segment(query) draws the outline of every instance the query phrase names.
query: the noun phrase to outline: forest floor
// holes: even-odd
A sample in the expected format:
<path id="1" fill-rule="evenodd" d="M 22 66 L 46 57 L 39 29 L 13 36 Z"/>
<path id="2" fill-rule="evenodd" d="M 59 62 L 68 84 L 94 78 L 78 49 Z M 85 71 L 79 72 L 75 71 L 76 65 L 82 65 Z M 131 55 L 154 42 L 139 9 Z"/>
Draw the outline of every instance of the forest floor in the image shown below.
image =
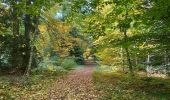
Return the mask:
<path id="1" fill-rule="evenodd" d="M 143 76 L 136 74 L 132 77 L 131 75 L 126 72 L 116 71 L 117 72 L 110 72 L 98 69 L 97 71 L 97 69 L 93 71 L 93 80 L 97 89 L 103 91 L 102 100 L 170 100 L 170 79 L 166 79 L 153 77 L 149 77 L 142 75 Z"/>
<path id="2" fill-rule="evenodd" d="M 0 100 L 170 100 L 170 80 L 168 79 L 156 78 L 141 76 L 143 77 L 137 75 L 133 78 L 128 75 L 127 73 L 119 72 L 108 72 L 103 70 L 97 69 L 100 67 L 94 67 L 97 65 L 93 64 L 86 64 L 85 66 L 81 67 L 77 67 L 73 70 L 66 73 L 58 72 L 58 74 L 56 75 L 32 75 L 29 79 L 25 80 L 22 76 L 1 76 L 0 79 Z"/>
<path id="3" fill-rule="evenodd" d="M 10 76 L 4 75 L 5 76 L 0 76 L 0 100 L 98 100 L 101 96 L 102 98 L 102 91 L 96 89 L 95 84 L 93 80 L 93 69 L 94 71 L 96 65 L 94 64 L 87 64 L 85 65 L 76 67 L 74 70 L 68 72 L 68 73 L 61 75 L 62 73 L 59 72 L 59 75 L 34 75 L 30 76 L 30 78 L 26 80 L 20 76 L 14 76 L 8 75 Z"/>
<path id="4" fill-rule="evenodd" d="M 70 72 L 65 78 L 59 80 L 55 83 L 54 84 L 50 90 L 49 95 L 50 100 L 98 100 L 101 96 L 102 92 L 98 90 L 96 90 L 95 85 L 94 85 L 92 76 L 94 65 L 86 65 L 85 67 L 81 68 L 79 68 Z"/>

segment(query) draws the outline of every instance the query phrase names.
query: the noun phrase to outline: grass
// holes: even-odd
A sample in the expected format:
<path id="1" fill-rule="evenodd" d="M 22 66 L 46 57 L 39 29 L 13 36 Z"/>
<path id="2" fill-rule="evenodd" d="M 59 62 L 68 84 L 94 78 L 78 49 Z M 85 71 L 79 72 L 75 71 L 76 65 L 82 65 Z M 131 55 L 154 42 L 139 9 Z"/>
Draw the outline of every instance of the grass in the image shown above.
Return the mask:
<path id="1" fill-rule="evenodd" d="M 93 77 L 95 85 L 98 90 L 103 91 L 104 95 L 102 98 L 102 100 L 170 100 L 170 81 L 169 79 L 155 78 L 151 77 L 147 77 L 136 75 L 133 77 L 126 73 L 121 72 L 117 72 L 111 71 L 111 72 L 99 70 L 95 70 L 93 73 Z"/>
<path id="2" fill-rule="evenodd" d="M 41 99 L 46 100 L 48 97 L 48 93 L 49 89 L 52 85 L 57 79 L 62 77 L 65 74 L 61 75 L 42 75 L 38 74 L 40 75 L 33 75 L 28 78 L 27 79 L 21 76 L 1 76 L 0 79 L 0 100 L 39 100 Z"/>

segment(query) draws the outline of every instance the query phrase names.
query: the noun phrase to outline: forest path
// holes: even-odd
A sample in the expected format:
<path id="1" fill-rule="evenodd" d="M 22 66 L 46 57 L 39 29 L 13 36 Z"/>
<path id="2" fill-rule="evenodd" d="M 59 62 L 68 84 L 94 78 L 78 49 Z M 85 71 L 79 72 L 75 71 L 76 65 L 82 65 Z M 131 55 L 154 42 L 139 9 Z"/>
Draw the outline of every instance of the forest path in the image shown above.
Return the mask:
<path id="1" fill-rule="evenodd" d="M 97 100 L 99 97 L 101 93 L 101 92 L 96 90 L 94 84 L 93 85 L 92 72 L 95 65 L 91 64 L 86 64 L 86 66 L 82 68 L 77 69 L 72 71 L 64 78 L 57 81 L 52 88 L 49 93 L 49 99 L 52 100 Z"/>

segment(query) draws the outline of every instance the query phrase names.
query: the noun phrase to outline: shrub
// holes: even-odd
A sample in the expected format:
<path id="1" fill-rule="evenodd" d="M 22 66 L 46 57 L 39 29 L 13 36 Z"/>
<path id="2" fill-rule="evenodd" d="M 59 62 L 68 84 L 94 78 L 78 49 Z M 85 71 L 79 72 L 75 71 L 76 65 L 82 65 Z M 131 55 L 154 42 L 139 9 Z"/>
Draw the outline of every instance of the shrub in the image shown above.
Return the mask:
<path id="1" fill-rule="evenodd" d="M 136 69 L 139 71 L 145 71 L 146 66 L 142 64 L 138 64 L 137 66 L 136 64 Z"/>
<path id="2" fill-rule="evenodd" d="M 64 59 L 62 63 L 61 64 L 61 65 L 64 69 L 69 70 L 74 69 L 72 68 L 76 67 L 77 63 L 73 60 L 75 59 L 65 58 L 67 59 Z"/>
<path id="3" fill-rule="evenodd" d="M 84 60 L 83 56 L 79 56 L 81 57 L 76 57 L 75 60 L 77 64 L 82 65 L 84 64 Z"/>
<path id="4" fill-rule="evenodd" d="M 32 74 L 36 75 L 37 74 L 51 75 L 55 75 L 60 74 L 63 72 L 65 72 L 65 69 L 61 67 L 56 64 L 57 61 L 54 61 L 58 59 L 56 56 L 52 56 L 54 57 L 48 58 L 48 57 L 43 59 L 39 64 L 37 68 L 35 68 L 32 70 Z"/>
<path id="5" fill-rule="evenodd" d="M 46 67 L 39 67 L 32 70 L 32 74 L 35 75 L 39 74 L 48 75 L 60 75 L 66 73 L 66 70 L 59 66 L 50 65 Z"/>

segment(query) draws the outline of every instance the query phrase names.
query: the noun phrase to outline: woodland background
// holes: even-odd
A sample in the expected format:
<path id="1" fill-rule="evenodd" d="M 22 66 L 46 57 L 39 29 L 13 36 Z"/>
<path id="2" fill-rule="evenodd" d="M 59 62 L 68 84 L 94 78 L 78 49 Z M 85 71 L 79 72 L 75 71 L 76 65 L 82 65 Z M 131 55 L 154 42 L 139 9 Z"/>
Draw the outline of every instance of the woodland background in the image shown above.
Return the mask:
<path id="1" fill-rule="evenodd" d="M 169 80 L 170 70 L 170 4 L 170 0 L 0 0 L 0 81 L 0 99 L 18 98 L 17 96 L 25 93 L 31 96 L 33 95 L 28 93 L 30 86 L 37 86 L 50 88 L 47 85 L 51 84 L 59 78 L 64 76 L 71 71 L 80 67 L 85 66 L 87 62 L 95 62 L 95 68 L 93 68 L 93 80 L 97 89 L 104 91 L 103 99 L 129 100 L 136 99 L 146 100 L 149 98 L 153 100 L 168 100 L 170 92 Z M 46 91 L 42 88 L 40 94 Z M 117 81 L 122 83 L 118 86 Z M 19 83 L 19 87 L 15 88 Z M 19 91 L 16 94 L 15 91 Z"/>

